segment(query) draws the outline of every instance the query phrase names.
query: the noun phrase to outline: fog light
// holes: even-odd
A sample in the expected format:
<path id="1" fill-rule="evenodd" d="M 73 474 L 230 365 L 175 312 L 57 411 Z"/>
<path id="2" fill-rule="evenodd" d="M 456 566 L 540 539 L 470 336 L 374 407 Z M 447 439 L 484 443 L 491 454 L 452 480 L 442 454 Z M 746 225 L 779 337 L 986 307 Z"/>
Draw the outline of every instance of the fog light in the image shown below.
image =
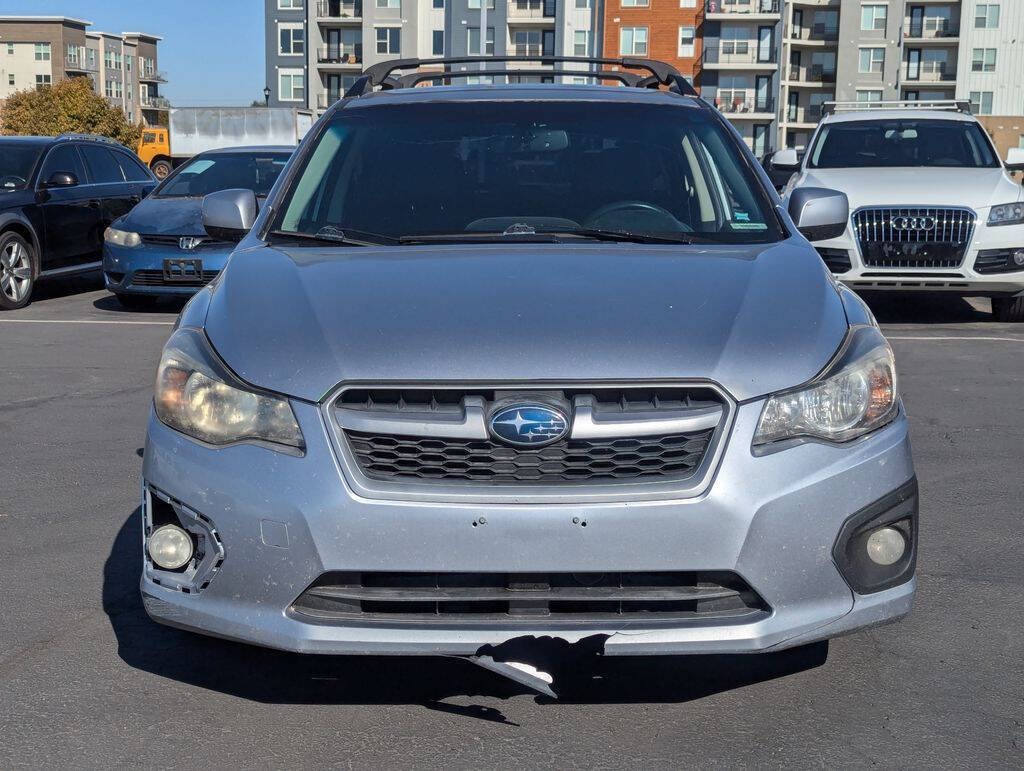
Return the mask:
<path id="1" fill-rule="evenodd" d="M 1015 265 L 1020 267 L 1024 267 L 1024 250 L 1019 249 L 1012 252 L 1012 260 Z"/>
<path id="2" fill-rule="evenodd" d="M 148 542 L 148 552 L 154 563 L 161 568 L 168 570 L 176 570 L 187 564 L 193 555 L 193 544 L 191 536 L 183 529 L 175 525 L 169 524 L 156 529 L 150 536 Z"/>
<path id="3" fill-rule="evenodd" d="M 890 527 L 883 527 L 871 533 L 866 541 L 866 547 L 869 558 L 876 564 L 886 566 L 896 563 L 904 555 L 906 544 L 903 534 L 897 529 Z"/>

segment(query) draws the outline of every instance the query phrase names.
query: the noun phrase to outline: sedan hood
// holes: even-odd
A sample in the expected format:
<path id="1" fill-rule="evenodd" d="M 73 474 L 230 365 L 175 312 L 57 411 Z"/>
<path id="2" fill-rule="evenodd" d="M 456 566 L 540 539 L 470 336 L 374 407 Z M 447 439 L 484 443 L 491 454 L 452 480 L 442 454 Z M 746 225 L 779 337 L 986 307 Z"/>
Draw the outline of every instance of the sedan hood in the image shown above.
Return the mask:
<path id="1" fill-rule="evenodd" d="M 1022 189 L 1000 169 L 916 168 L 809 169 L 799 183 L 801 187 L 825 187 L 845 192 L 849 198 L 851 211 L 863 206 L 966 206 L 976 210 L 999 204 L 1018 201 L 1022 194 Z"/>
<path id="2" fill-rule="evenodd" d="M 119 229 L 152 235 L 203 236 L 207 235 L 202 223 L 202 198 L 158 198 L 148 197 L 135 206 L 131 211 L 114 224 Z"/>
<path id="3" fill-rule="evenodd" d="M 819 372 L 838 348 L 848 328 L 841 301 L 817 254 L 795 238 L 782 244 L 738 247 L 681 247 L 620 245 L 475 245 L 381 248 L 260 247 L 236 252 L 213 292 L 205 326 L 213 346 L 236 373 L 256 386 L 317 402 L 342 381 L 523 381 L 528 382 L 669 379 L 710 379 L 741 400 L 800 384 Z"/>

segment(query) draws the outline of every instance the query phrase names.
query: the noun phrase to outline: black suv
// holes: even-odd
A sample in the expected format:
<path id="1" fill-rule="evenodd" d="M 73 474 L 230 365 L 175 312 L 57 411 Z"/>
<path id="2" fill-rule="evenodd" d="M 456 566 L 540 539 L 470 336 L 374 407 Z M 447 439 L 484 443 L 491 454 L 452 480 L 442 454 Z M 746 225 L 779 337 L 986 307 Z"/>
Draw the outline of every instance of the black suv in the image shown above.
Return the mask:
<path id="1" fill-rule="evenodd" d="M 155 187 L 157 180 L 140 160 L 116 141 L 96 136 L 67 134 L 57 137 L 0 137 L 0 309 L 21 308 L 29 302 L 35 281 L 41 278 L 95 270 L 101 266 L 104 229 L 114 220 L 126 213 Z"/>

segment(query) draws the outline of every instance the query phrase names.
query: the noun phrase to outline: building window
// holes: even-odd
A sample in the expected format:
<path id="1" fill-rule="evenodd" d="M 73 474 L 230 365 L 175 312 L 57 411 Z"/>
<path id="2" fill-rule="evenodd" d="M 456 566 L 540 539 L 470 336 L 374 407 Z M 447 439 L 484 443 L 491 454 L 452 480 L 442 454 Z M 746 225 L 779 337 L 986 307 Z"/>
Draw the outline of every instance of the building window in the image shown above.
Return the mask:
<path id="1" fill-rule="evenodd" d="M 16 85 L 15 79 L 15 75 L 13 73 L 8 75 L 8 85 L 12 87 Z"/>
<path id="2" fill-rule="evenodd" d="M 305 100 L 305 96 L 304 75 L 301 70 L 282 70 L 279 74 L 279 97 L 280 101 L 295 101 L 300 102 Z"/>
<path id="3" fill-rule="evenodd" d="M 51 74 L 36 74 L 35 77 L 36 88 L 39 89 L 51 85 Z"/>
<path id="4" fill-rule="evenodd" d="M 692 58 L 695 54 L 695 28 L 691 26 L 679 26 L 679 35 L 678 56 L 681 58 Z"/>
<path id="5" fill-rule="evenodd" d="M 433 9 L 444 9 L 445 5 L 445 0 L 433 0 L 432 5 Z"/>
<path id="6" fill-rule="evenodd" d="M 400 9 L 401 5 L 401 0 L 376 0 L 376 8 L 396 8 Z"/>
<path id="7" fill-rule="evenodd" d="M 14 43 L 7 42 L 7 54 L 12 56 L 15 52 L 15 48 Z"/>
<path id="8" fill-rule="evenodd" d="M 749 53 L 749 44 L 750 30 L 745 27 L 730 26 L 722 29 L 721 53 L 727 55 L 745 55 Z"/>
<path id="9" fill-rule="evenodd" d="M 884 70 L 885 52 L 885 48 L 862 48 L 859 52 L 859 73 L 882 73 Z"/>
<path id="10" fill-rule="evenodd" d="M 862 5 L 861 12 L 861 31 L 879 30 L 885 32 L 887 24 L 887 5 Z"/>
<path id="11" fill-rule="evenodd" d="M 649 0 L 621 0 L 621 6 L 625 8 L 634 7 L 649 7 Z"/>
<path id="12" fill-rule="evenodd" d="M 50 43 L 36 43 L 34 49 L 34 61 L 51 61 L 51 48 Z"/>
<path id="13" fill-rule="evenodd" d="M 883 95 L 881 90 L 858 90 L 856 93 L 856 98 L 857 102 L 878 102 L 882 101 L 882 97 Z"/>
<path id="14" fill-rule="evenodd" d="M 1019 135 L 1018 146 L 1019 148 L 1024 149 L 1024 134 L 1020 134 L 1022 135 Z"/>
<path id="15" fill-rule="evenodd" d="M 435 56 L 444 56 L 444 30 L 434 30 L 432 33 L 432 54 Z"/>
<path id="16" fill-rule="evenodd" d="M 108 78 L 105 82 L 105 86 L 104 90 L 105 96 L 110 97 L 108 98 L 113 98 L 113 81 Z"/>
<path id="17" fill-rule="evenodd" d="M 376 36 L 376 52 L 379 54 L 399 54 L 401 49 L 401 27 L 378 27 L 375 32 Z M 378 0 L 379 3 L 384 0 Z"/>
<path id="18" fill-rule="evenodd" d="M 969 95 L 970 105 L 972 113 L 978 115 L 992 115 L 993 92 L 985 91 L 972 91 Z"/>
<path id="19" fill-rule="evenodd" d="M 996 63 L 996 48 L 974 48 L 972 54 L 972 59 L 971 70 L 974 72 L 994 72 Z"/>
<path id="20" fill-rule="evenodd" d="M 66 59 L 69 64 L 78 64 L 78 47 L 73 44 L 67 44 L 66 49 Z"/>
<path id="21" fill-rule="evenodd" d="M 301 55 L 305 53 L 304 46 L 304 30 L 301 23 L 290 23 L 286 24 L 279 24 L 279 55 Z"/>
<path id="22" fill-rule="evenodd" d="M 534 30 L 516 30 L 513 37 L 514 55 L 521 56 L 536 56 L 542 54 L 542 35 L 541 30 Z M 470 53 L 475 52 L 471 49 Z"/>
<path id="23" fill-rule="evenodd" d="M 575 56 L 587 56 L 589 51 L 589 31 L 574 31 L 574 46 L 573 50 Z"/>
<path id="24" fill-rule="evenodd" d="M 620 30 L 620 54 L 627 55 L 637 55 L 646 56 L 648 51 L 648 27 L 622 27 Z"/>
<path id="25" fill-rule="evenodd" d="M 979 4 L 976 5 L 975 16 L 975 28 L 982 29 L 996 29 L 999 25 L 1000 7 L 998 3 Z"/>
<path id="26" fill-rule="evenodd" d="M 304 6 L 304 0 L 278 0 L 278 8 L 282 10 L 301 10 Z"/>
<path id="27" fill-rule="evenodd" d="M 591 6 L 591 0 L 575 0 L 575 9 L 589 9 Z M 575 77 L 574 81 L 578 81 L 579 79 Z M 582 79 L 586 82 L 588 79 Z"/>
<path id="28" fill-rule="evenodd" d="M 131 56 L 125 56 L 125 70 L 130 74 L 132 70 L 133 57 Z"/>
<path id="29" fill-rule="evenodd" d="M 481 9 L 481 0 L 469 0 L 468 4 L 468 8 L 477 10 Z M 489 11 L 495 9 L 494 0 L 487 0 L 487 7 Z"/>
<path id="30" fill-rule="evenodd" d="M 680 8 L 696 8 L 696 0 L 680 0 L 679 5 Z"/>

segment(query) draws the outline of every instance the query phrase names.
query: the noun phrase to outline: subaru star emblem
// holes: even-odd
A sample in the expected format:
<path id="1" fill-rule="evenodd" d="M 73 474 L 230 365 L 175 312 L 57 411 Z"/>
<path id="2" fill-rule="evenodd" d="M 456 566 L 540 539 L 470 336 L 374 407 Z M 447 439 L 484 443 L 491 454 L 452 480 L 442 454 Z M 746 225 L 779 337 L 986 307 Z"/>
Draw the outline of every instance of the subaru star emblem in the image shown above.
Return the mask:
<path id="1" fill-rule="evenodd" d="M 489 423 L 490 431 L 495 438 L 508 445 L 520 447 L 537 447 L 553 443 L 563 438 L 569 432 L 569 422 L 567 416 L 558 409 L 538 404 L 521 404 L 502 408 L 493 414 Z"/>
<path id="2" fill-rule="evenodd" d="M 202 243 L 203 239 L 200 237 L 183 237 L 179 239 L 179 247 L 183 250 L 193 250 Z"/>
<path id="3" fill-rule="evenodd" d="M 891 225 L 895 230 L 904 231 L 927 231 L 934 230 L 937 222 L 933 216 L 897 216 L 892 219 Z"/>

